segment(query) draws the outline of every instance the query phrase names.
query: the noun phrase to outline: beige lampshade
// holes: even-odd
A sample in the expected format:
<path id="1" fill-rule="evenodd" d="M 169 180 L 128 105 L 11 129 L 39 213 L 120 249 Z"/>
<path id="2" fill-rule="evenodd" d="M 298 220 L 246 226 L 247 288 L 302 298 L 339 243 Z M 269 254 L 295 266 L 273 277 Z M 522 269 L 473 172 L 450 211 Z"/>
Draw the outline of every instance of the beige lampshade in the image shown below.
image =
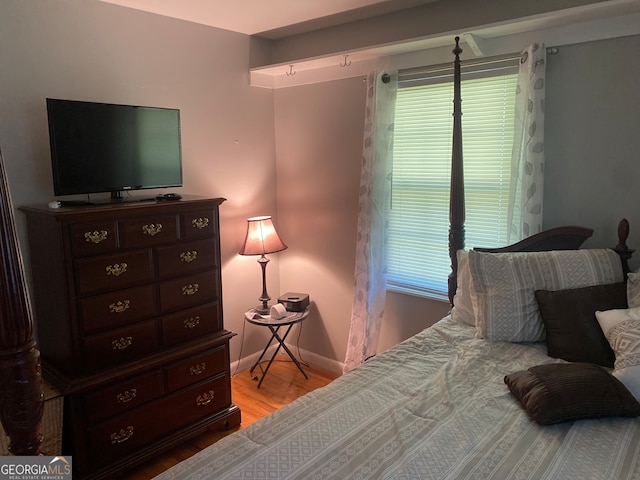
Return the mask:
<path id="1" fill-rule="evenodd" d="M 247 230 L 245 239 L 240 254 L 243 255 L 262 255 L 281 251 L 287 248 L 278 235 L 272 221 L 271 216 L 250 217 L 247 221 Z"/>

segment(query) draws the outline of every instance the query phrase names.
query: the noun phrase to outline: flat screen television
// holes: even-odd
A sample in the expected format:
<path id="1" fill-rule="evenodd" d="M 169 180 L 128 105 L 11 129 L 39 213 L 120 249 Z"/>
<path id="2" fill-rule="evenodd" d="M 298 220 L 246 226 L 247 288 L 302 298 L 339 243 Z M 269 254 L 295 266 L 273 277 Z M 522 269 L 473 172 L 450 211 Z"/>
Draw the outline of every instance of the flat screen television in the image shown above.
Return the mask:
<path id="1" fill-rule="evenodd" d="M 55 196 L 111 192 L 111 200 L 122 200 L 122 192 L 133 190 L 182 186 L 180 110 L 176 109 L 88 102 L 46 98 L 47 107 L 54 191 Z"/>

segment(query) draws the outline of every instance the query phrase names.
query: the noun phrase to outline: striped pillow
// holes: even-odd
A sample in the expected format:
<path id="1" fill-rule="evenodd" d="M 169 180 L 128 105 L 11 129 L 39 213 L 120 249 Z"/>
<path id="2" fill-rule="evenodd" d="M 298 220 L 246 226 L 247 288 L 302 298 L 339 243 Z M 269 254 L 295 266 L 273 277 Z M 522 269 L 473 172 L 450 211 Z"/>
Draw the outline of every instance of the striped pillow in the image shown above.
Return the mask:
<path id="1" fill-rule="evenodd" d="M 613 374 L 626 386 L 636 399 L 640 399 L 640 307 L 625 309 L 618 309 L 596 312 L 596 317 L 609 343 L 615 354 L 615 362 Z"/>
<path id="2" fill-rule="evenodd" d="M 618 255 L 611 249 L 587 249 L 567 251 L 496 253 L 477 252 L 473 250 L 469 252 L 469 265 L 473 282 L 472 299 L 476 316 L 476 336 L 494 341 L 525 342 L 535 342 L 544 340 L 545 336 L 544 327 L 535 296 L 535 290 L 559 290 L 619 282 L 623 281 L 622 265 Z"/>
<path id="3" fill-rule="evenodd" d="M 629 308 L 640 307 L 640 272 L 634 273 L 629 273 L 627 283 L 627 299 Z"/>

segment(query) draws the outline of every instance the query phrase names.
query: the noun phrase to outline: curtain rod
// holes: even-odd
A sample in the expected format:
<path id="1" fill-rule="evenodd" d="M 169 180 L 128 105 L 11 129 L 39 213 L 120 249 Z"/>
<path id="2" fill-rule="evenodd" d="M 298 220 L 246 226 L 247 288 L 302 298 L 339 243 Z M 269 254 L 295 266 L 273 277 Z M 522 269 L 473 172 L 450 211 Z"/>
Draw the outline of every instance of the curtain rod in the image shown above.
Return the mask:
<path id="1" fill-rule="evenodd" d="M 461 61 L 464 67 L 487 65 L 500 62 L 521 58 L 522 54 L 521 52 L 513 53 L 489 57 L 485 57 L 471 60 Z M 448 71 L 453 68 L 452 63 L 450 62 L 429 66 L 412 68 L 403 70 L 402 74 L 399 73 L 392 76 L 410 75 L 430 74 L 442 71 Z M 546 50 L 547 54 L 552 55 L 557 54 L 559 50 L 558 47 L 547 47 Z M 385 73 L 381 76 L 382 83 L 389 83 L 392 75 Z"/>

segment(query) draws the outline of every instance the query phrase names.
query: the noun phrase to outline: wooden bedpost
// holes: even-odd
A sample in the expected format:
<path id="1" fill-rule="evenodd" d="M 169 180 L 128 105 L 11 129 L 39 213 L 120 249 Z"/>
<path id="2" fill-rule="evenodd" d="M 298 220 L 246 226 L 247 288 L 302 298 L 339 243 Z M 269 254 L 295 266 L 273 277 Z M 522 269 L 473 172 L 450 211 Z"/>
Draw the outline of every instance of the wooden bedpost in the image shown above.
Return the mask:
<path id="1" fill-rule="evenodd" d="M 454 65 L 454 93 L 452 155 L 450 189 L 450 203 L 449 218 L 450 222 L 449 235 L 449 253 L 452 271 L 448 279 L 448 294 L 451 306 L 457 287 L 457 271 L 458 267 L 456 253 L 459 249 L 463 249 L 465 244 L 465 233 L 464 229 L 465 215 L 464 181 L 461 118 L 461 94 L 460 90 L 461 76 L 459 55 L 463 52 L 459 45 L 459 37 L 455 38 L 456 45 L 453 51 L 455 56 Z"/>
<path id="2" fill-rule="evenodd" d="M 44 405 L 43 384 L 41 374 L 40 357 L 33 335 L 33 324 L 28 296 L 24 278 L 24 270 L 15 228 L 14 212 L 7 183 L 1 151 L 0 153 L 0 340 L 0 421 L 10 441 L 9 448 L 12 455 L 38 455 L 41 441 L 40 428 Z"/>
<path id="3" fill-rule="evenodd" d="M 624 218 L 619 222 L 618 229 L 618 243 L 614 249 L 617 252 L 621 259 L 623 268 L 623 272 L 626 280 L 628 274 L 630 271 L 628 264 L 629 259 L 631 258 L 635 250 L 629 249 L 626 243 L 628 238 L 630 229 L 628 220 Z"/>

